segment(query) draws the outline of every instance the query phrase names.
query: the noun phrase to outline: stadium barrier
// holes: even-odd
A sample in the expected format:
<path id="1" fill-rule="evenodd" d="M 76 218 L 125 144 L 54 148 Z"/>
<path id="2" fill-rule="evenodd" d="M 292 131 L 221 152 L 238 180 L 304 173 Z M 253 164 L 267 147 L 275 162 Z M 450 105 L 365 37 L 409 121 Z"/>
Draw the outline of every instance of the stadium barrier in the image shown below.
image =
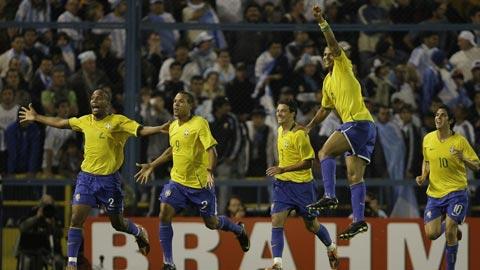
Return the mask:
<path id="1" fill-rule="evenodd" d="M 444 236 L 434 241 L 427 240 L 424 233 L 422 219 L 367 219 L 371 229 L 349 241 L 343 240 L 338 241 L 338 250 L 340 258 L 340 270 L 354 269 L 359 270 L 411 270 L 415 269 L 430 270 L 445 270 L 443 259 L 445 240 Z M 233 234 L 206 229 L 201 218 L 176 218 L 173 224 L 174 232 L 173 244 L 174 258 L 178 270 L 256 270 L 271 266 L 270 239 L 271 224 L 269 218 L 248 218 L 244 219 L 251 241 L 250 252 L 243 254 Z M 103 269 L 160 269 L 162 264 L 162 255 L 160 246 L 156 237 L 158 229 L 158 218 L 134 218 L 133 220 L 146 228 L 150 235 L 151 251 L 147 258 L 137 252 L 137 246 L 133 237 L 115 232 L 106 218 L 89 218 L 85 226 L 85 253 L 94 266 L 100 266 L 100 257 L 103 258 Z M 305 229 L 303 222 L 300 218 L 292 218 L 287 221 L 285 233 L 285 248 L 283 253 L 284 269 L 293 270 L 330 270 L 325 247 L 316 237 Z M 480 269 L 480 257 L 476 255 L 480 246 L 480 231 L 476 230 L 480 225 L 480 218 L 470 218 L 461 227 L 464 238 L 460 241 L 456 270 L 467 270 Z M 335 234 L 348 225 L 350 220 L 346 218 L 320 218 L 321 223 L 325 225 L 331 234 Z"/>

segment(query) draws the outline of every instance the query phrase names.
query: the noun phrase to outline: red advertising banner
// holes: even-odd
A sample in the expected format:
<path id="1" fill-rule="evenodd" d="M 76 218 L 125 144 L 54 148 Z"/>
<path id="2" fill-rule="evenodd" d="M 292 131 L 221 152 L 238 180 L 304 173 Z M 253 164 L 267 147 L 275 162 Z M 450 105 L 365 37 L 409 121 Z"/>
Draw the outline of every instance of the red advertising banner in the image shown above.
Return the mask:
<path id="1" fill-rule="evenodd" d="M 445 243 L 444 235 L 433 242 L 425 238 L 422 219 L 368 219 L 370 230 L 348 241 L 342 239 L 337 242 L 340 261 L 339 270 L 445 270 L 443 259 Z M 234 235 L 230 233 L 207 229 L 200 218 L 179 218 L 173 222 L 174 235 L 173 242 L 174 260 L 178 270 L 258 270 L 272 265 L 270 240 L 271 224 L 269 218 L 249 218 L 242 220 L 246 225 L 251 241 L 250 252 L 243 253 Z M 137 251 L 137 246 L 133 237 L 113 230 L 107 218 L 89 218 L 85 226 L 85 254 L 95 268 L 100 266 L 100 257 L 103 257 L 103 269 L 131 269 L 140 270 L 161 269 L 163 259 L 158 237 L 158 218 L 133 218 L 133 221 L 145 227 L 150 235 L 151 252 L 146 258 Z M 290 218 L 287 222 L 285 230 L 285 246 L 283 254 L 284 270 L 330 270 L 325 246 L 312 234 L 308 232 L 300 218 Z M 477 253 L 480 249 L 480 219 L 471 217 L 462 227 L 463 238 L 459 243 L 456 270 L 472 270 L 480 269 L 480 257 Z M 344 218 L 319 219 L 327 228 L 331 235 L 335 235 L 349 224 L 351 220 Z"/>

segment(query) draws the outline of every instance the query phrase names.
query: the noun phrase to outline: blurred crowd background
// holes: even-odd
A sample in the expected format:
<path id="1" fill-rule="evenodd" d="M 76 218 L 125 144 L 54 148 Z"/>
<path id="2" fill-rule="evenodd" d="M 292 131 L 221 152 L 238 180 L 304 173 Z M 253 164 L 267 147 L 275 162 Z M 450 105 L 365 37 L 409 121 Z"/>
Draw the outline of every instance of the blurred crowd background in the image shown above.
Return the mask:
<path id="1" fill-rule="evenodd" d="M 411 181 L 421 170 L 421 145 L 423 135 L 435 129 L 433 113 L 440 104 L 447 104 L 454 112 L 456 120 L 454 131 L 465 136 L 478 152 L 480 148 L 480 8 L 478 1 L 410 0 L 188 0 L 143 0 L 142 5 L 142 23 L 203 23 L 298 24 L 300 31 L 202 30 L 176 30 L 172 29 L 144 30 L 140 33 L 141 53 L 141 87 L 137 91 L 137 100 L 125 100 L 125 49 L 126 29 L 36 28 L 0 27 L 0 173 L 5 179 L 32 178 L 41 181 L 47 179 L 67 179 L 74 181 L 82 160 L 82 135 L 69 130 L 60 130 L 31 123 L 22 125 L 16 120 L 19 107 L 31 103 L 39 113 L 65 118 L 90 114 L 89 97 L 95 89 L 102 88 L 112 92 L 114 113 L 123 113 L 126 102 L 136 103 L 136 115 L 129 115 L 145 125 L 158 125 L 172 119 L 172 100 L 176 93 L 184 89 L 192 92 L 196 98 L 195 113 L 208 118 L 212 132 L 218 143 L 219 162 L 217 172 L 217 181 L 265 179 L 265 169 L 276 162 L 275 143 L 276 129 L 275 102 L 282 98 L 296 99 L 300 105 L 296 120 L 302 124 L 308 123 L 318 109 L 322 96 L 322 82 L 325 75 L 322 58 L 325 42 L 320 31 L 301 31 L 301 26 L 315 23 L 311 11 L 313 4 L 321 6 L 341 45 L 352 61 L 368 107 L 376 121 L 378 133 L 375 151 L 366 176 L 368 186 L 369 181 Z M 0 21 L 33 22 L 126 22 L 127 4 L 122 0 L 0 0 Z M 400 187 L 392 189 L 370 188 L 371 216 L 418 216 L 425 201 L 424 188 Z M 264 208 L 258 207 L 257 197 L 251 188 L 222 186 L 219 190 L 219 208 L 234 215 L 268 215 L 269 188 L 262 189 Z M 158 214 L 158 194 L 161 186 L 134 186 L 130 179 L 125 186 L 128 206 L 133 202 L 141 202 L 145 207 L 133 207 L 128 214 L 154 216 Z M 168 146 L 168 135 L 157 135 L 142 140 L 138 162 L 152 161 Z M 323 123 L 309 133 L 316 151 L 341 122 L 333 112 Z M 4 199 L 39 199 L 48 189 L 44 189 L 4 195 Z M 415 24 L 431 31 L 419 31 L 414 26 L 402 31 L 371 31 L 372 26 Z M 5 225 L 16 226 L 24 212 L 11 209 L 1 222 Z M 349 194 L 345 188 L 339 188 L 340 199 L 345 205 L 343 210 L 328 215 L 348 215 Z M 155 181 L 168 179 L 168 165 L 155 171 Z M 338 158 L 337 178 L 345 178 L 344 159 Z M 466 29 L 458 31 L 446 30 L 441 26 L 464 23 Z M 471 186 L 472 203 L 479 203 L 479 193 Z M 58 198 L 64 197 L 62 188 L 48 191 Z M 343 24 L 360 30 L 337 31 Z M 315 161 L 315 177 L 321 180 L 321 173 Z M 477 177 L 470 171 L 470 180 Z"/>

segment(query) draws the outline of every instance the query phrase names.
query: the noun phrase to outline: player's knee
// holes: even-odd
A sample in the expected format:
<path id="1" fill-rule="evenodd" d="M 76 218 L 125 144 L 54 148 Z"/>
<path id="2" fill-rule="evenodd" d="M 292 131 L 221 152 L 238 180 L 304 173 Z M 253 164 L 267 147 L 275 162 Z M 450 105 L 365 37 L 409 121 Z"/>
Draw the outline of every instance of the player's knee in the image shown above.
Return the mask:
<path id="1" fill-rule="evenodd" d="M 314 233 L 316 233 L 317 229 L 316 231 L 316 226 L 312 223 L 306 223 L 305 226 L 308 231 Z"/>
<path id="2" fill-rule="evenodd" d="M 205 222 L 205 225 L 208 229 L 213 230 L 217 230 L 218 228 L 218 224 L 219 226 L 218 222 L 214 222 L 208 221 L 210 222 Z"/>
<path id="3" fill-rule="evenodd" d="M 441 235 L 440 232 L 432 231 L 426 231 L 426 233 L 427 237 L 431 240 L 436 240 Z"/>
<path id="4" fill-rule="evenodd" d="M 120 222 L 113 222 L 112 220 L 111 224 L 113 228 L 117 231 L 126 231 L 126 226 Z"/>
<path id="5" fill-rule="evenodd" d="M 71 219 L 71 220 L 70 226 L 73 227 L 78 228 L 82 228 L 83 226 L 82 218 L 81 215 L 74 213 L 73 212 Z"/>
<path id="6" fill-rule="evenodd" d="M 457 231 L 454 229 L 447 229 L 445 233 L 445 238 L 446 236 L 447 243 L 456 242 L 457 238 Z"/>
<path id="7" fill-rule="evenodd" d="M 326 158 L 328 157 L 328 153 L 322 148 L 323 149 L 319 150 L 318 155 L 319 160 L 321 161 Z"/>

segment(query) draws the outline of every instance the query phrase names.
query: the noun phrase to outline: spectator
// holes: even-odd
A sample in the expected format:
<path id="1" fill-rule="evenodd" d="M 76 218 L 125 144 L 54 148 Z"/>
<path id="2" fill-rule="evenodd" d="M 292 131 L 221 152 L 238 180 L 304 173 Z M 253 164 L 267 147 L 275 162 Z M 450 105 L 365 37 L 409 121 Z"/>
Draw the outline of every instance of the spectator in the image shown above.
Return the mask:
<path id="1" fill-rule="evenodd" d="M 81 22 L 82 20 L 77 15 L 79 8 L 79 0 L 67 0 L 65 7 L 65 11 L 58 17 L 57 21 L 62 23 L 71 22 Z M 62 28 L 57 30 L 60 32 L 66 33 L 73 42 L 75 48 L 79 49 L 83 40 L 83 34 L 81 29 L 68 29 Z"/>
<path id="2" fill-rule="evenodd" d="M 456 93 L 456 96 L 445 105 L 447 105 L 451 108 L 457 107 L 458 106 L 462 106 L 467 108 L 471 106 L 473 102 L 470 99 L 464 85 L 464 77 L 461 71 L 457 70 L 455 71 L 454 71 L 451 77 L 454 83 L 454 89 Z"/>
<path id="3" fill-rule="evenodd" d="M 287 44 L 285 48 L 286 55 L 289 62 L 292 65 L 296 63 L 299 61 L 304 52 L 304 48 L 309 45 L 312 41 L 309 37 L 307 32 L 299 31 L 295 32 L 294 33 L 294 40 Z"/>
<path id="4" fill-rule="evenodd" d="M 76 58 L 77 56 L 69 37 L 66 33 L 62 32 L 60 32 L 56 37 L 56 45 L 61 51 L 61 56 L 63 60 L 64 60 L 68 67 L 68 71 L 72 73 L 76 70 Z M 53 56 L 53 51 L 52 54 Z"/>
<path id="5" fill-rule="evenodd" d="M 417 77 L 416 71 L 406 65 L 397 65 L 394 70 L 394 81 L 396 92 L 392 94 L 391 98 L 392 104 L 396 99 L 400 100 L 405 104 L 407 104 L 412 107 L 413 110 L 416 110 L 418 106 L 415 100 L 416 96 L 415 89 L 416 91 L 416 86 L 415 79 L 412 80 L 410 77 L 413 75 L 416 79 Z M 411 70 L 409 73 L 409 69 Z"/>
<path id="6" fill-rule="evenodd" d="M 202 76 L 198 75 L 197 75 L 191 78 L 189 85 L 189 91 L 191 92 L 195 99 L 195 107 L 198 108 L 203 102 L 205 98 L 203 96 L 202 98 L 202 93 L 204 84 L 204 80 Z"/>
<path id="7" fill-rule="evenodd" d="M 14 90 L 10 87 L 4 87 L 0 93 L 0 176 L 4 175 L 7 170 L 7 150 L 5 136 L 5 131 L 8 126 L 16 121 L 19 108 L 18 104 L 15 103 L 15 97 Z"/>
<path id="8" fill-rule="evenodd" d="M 234 63 L 242 62 L 246 64 L 248 78 L 252 76 L 256 59 L 257 56 L 261 54 L 264 48 L 264 44 L 266 44 L 270 36 L 269 32 L 251 31 L 235 31 L 230 33 L 229 37 L 230 50 L 233 64 Z M 257 24 L 261 22 L 261 9 L 259 5 L 255 3 L 250 3 L 245 7 L 243 15 L 243 23 Z"/>
<path id="9" fill-rule="evenodd" d="M 20 61 L 20 71 L 24 74 L 27 79 L 31 78 L 32 72 L 33 67 L 31 59 L 27 56 L 24 50 L 25 42 L 24 37 L 20 35 L 16 35 L 12 40 L 11 45 L 11 49 L 3 53 L 0 57 L 0 73 L 1 77 L 5 77 L 9 67 L 10 60 L 13 58 L 18 58 Z M 25 0 L 23 1 L 29 1 Z"/>
<path id="10" fill-rule="evenodd" d="M 265 120 L 266 114 L 263 108 L 260 107 L 255 109 L 251 112 L 251 120 L 247 121 L 246 123 L 248 139 L 247 150 L 247 168 L 246 177 L 261 177 L 265 176 L 266 169 L 274 165 L 274 158 L 275 154 L 274 149 L 274 132 L 272 128 L 265 124 Z"/>
<path id="11" fill-rule="evenodd" d="M 257 57 L 255 68 L 255 76 L 257 84 L 255 93 L 254 94 L 255 97 L 259 96 L 258 90 L 264 86 L 269 86 L 271 90 L 274 103 L 278 100 L 278 97 L 280 93 L 280 89 L 285 86 L 289 78 L 290 68 L 287 58 L 283 55 L 281 43 L 278 41 L 272 41 L 269 45 L 267 50 Z"/>
<path id="12" fill-rule="evenodd" d="M 208 69 L 218 72 L 219 76 L 220 83 L 224 86 L 235 78 L 235 69 L 231 62 L 230 54 L 229 54 L 228 50 L 224 49 L 219 51 L 217 60 L 211 69 Z"/>
<path id="13" fill-rule="evenodd" d="M 59 174 L 69 179 L 73 178 L 77 175 L 80 170 L 80 166 L 83 160 L 83 154 L 78 144 L 75 140 L 71 138 L 66 141 L 61 148 L 59 152 L 59 160 L 63 161 L 59 163 Z"/>
<path id="14" fill-rule="evenodd" d="M 460 105 L 461 106 L 457 106 L 454 110 L 455 122 L 453 129 L 454 132 L 463 136 L 464 136 L 471 145 L 474 145 L 476 140 L 475 138 L 475 134 L 473 125 L 467 120 L 468 114 L 467 107 Z"/>
<path id="15" fill-rule="evenodd" d="M 218 15 L 219 21 L 222 23 L 237 23 L 241 21 L 242 19 L 242 13 L 244 4 L 248 1 L 242 0 L 216 0 L 216 8 Z"/>
<path id="16" fill-rule="evenodd" d="M 173 109 L 173 100 L 176 94 L 181 91 L 185 88 L 183 81 L 181 81 L 182 71 L 182 65 L 178 62 L 173 62 L 170 66 L 170 79 L 158 86 L 158 90 L 163 94 L 165 101 L 166 107 L 171 113 Z"/>
<path id="17" fill-rule="evenodd" d="M 230 101 L 233 113 L 239 117 L 242 122 L 246 117 L 252 110 L 254 106 L 254 102 L 251 96 L 254 90 L 255 85 L 248 80 L 246 68 L 247 68 L 245 64 L 241 62 L 236 64 L 235 78 L 226 85 L 226 96 Z"/>
<path id="18" fill-rule="evenodd" d="M 370 192 L 369 191 L 366 195 L 365 204 L 365 215 L 370 217 L 387 218 L 388 218 L 388 216 L 382 208 L 374 194 Z"/>
<path id="19" fill-rule="evenodd" d="M 477 47 L 475 40 L 475 36 L 469 31 L 463 31 L 459 34 L 457 43 L 460 49 L 460 50 L 453 54 L 450 58 L 450 62 L 454 67 L 455 69 L 459 69 L 463 74 L 466 81 L 472 79 L 471 67 L 475 61 L 480 59 L 480 48 Z"/>
<path id="20" fill-rule="evenodd" d="M 159 74 L 159 84 L 161 84 L 167 80 L 171 79 L 170 70 L 170 65 L 175 61 L 179 62 L 182 67 L 182 75 L 181 79 L 187 87 L 192 77 L 196 75 L 201 75 L 199 67 L 196 62 L 192 61 L 189 55 L 189 51 L 187 46 L 182 44 L 178 44 L 176 48 L 175 53 L 175 57 L 171 57 L 164 61 L 161 67 Z"/>
<path id="21" fill-rule="evenodd" d="M 218 24 L 219 20 L 217 15 L 214 9 L 207 3 L 203 0 L 188 0 L 187 5 L 182 11 L 183 22 L 194 22 L 203 23 Z M 221 30 L 214 30 L 207 33 L 208 35 L 212 37 L 213 42 L 213 46 L 220 49 L 223 49 L 227 47 L 227 42 L 226 44 L 225 38 Z M 197 43 L 198 37 L 202 32 L 202 30 L 191 30 L 187 32 L 187 37 L 189 41 Z"/>
<path id="22" fill-rule="evenodd" d="M 412 107 L 408 105 L 404 105 L 401 109 L 399 114 L 401 121 L 401 126 L 403 134 L 403 138 L 405 145 L 406 152 L 405 157 L 405 178 L 412 179 L 421 173 L 422 153 L 422 136 L 420 126 L 417 126 L 414 121 Z"/>
<path id="23" fill-rule="evenodd" d="M 32 69 L 35 70 L 39 67 L 41 61 L 45 56 L 44 52 L 38 47 L 40 47 L 37 41 L 38 39 L 38 35 L 35 29 L 26 29 L 23 31 L 24 43 L 24 51 L 27 56 L 31 59 L 32 63 Z"/>
<path id="24" fill-rule="evenodd" d="M 422 75 L 422 90 L 420 96 L 420 111 L 422 114 L 426 114 L 430 108 L 432 103 L 432 99 L 438 95 L 444 88 L 447 92 L 441 94 L 445 96 L 443 100 L 450 100 L 454 95 L 451 88 L 445 88 L 445 81 L 449 78 L 443 78 L 441 70 L 445 69 L 445 53 L 440 50 L 435 50 L 432 54 L 431 59 L 428 64 Z"/>
<path id="25" fill-rule="evenodd" d="M 71 116 L 76 116 L 78 112 L 77 99 L 74 91 L 66 88 L 66 79 L 65 72 L 62 68 L 54 68 L 52 78 L 52 85 L 41 93 L 41 103 L 43 108 L 47 115 L 54 115 L 58 113 L 58 108 L 57 106 L 59 101 L 67 101 L 68 105 L 68 111 L 67 118 Z"/>
<path id="26" fill-rule="evenodd" d="M 58 129 L 47 125 L 45 132 L 45 139 L 43 157 L 43 162 L 42 166 L 44 175 L 45 177 L 50 178 L 55 174 L 55 175 L 59 174 L 60 154 L 60 150 L 64 144 L 69 138 L 73 138 L 75 134 L 74 130 L 68 129 Z M 56 116 L 60 118 L 66 119 L 70 116 L 69 109 L 70 105 L 68 100 L 64 99 L 65 100 L 56 100 L 55 106 Z"/>
<path id="27" fill-rule="evenodd" d="M 229 198 L 228 202 L 225 207 L 225 215 L 231 218 L 241 219 L 241 218 L 245 217 L 246 212 L 246 208 L 241 199 L 237 196 L 234 195 Z"/>
<path id="28" fill-rule="evenodd" d="M 297 63 L 295 67 L 295 78 L 292 83 L 292 87 L 296 95 L 303 95 L 307 93 L 315 93 L 321 89 L 321 81 L 318 80 L 319 77 L 317 73 L 317 64 L 320 63 L 320 60 L 313 56 L 306 54 L 305 53 Z"/>
<path id="29" fill-rule="evenodd" d="M 176 22 L 173 16 L 169 13 L 165 11 L 164 0 L 150 0 L 150 13 L 142 20 L 150 23 L 174 23 Z M 180 35 L 179 30 L 173 30 L 163 29 L 165 30 L 160 30 L 156 33 L 159 35 L 161 42 L 161 48 L 169 57 L 173 57 L 175 53 L 175 46 L 179 39 Z"/>
<path id="30" fill-rule="evenodd" d="M 480 24 L 480 7 L 478 6 L 474 6 L 469 12 L 470 19 L 472 24 L 476 25 L 476 26 Z M 477 43 L 477 45 L 480 41 L 480 30 L 476 29 L 478 30 L 474 30 L 475 38 L 475 43 Z"/>
<path id="31" fill-rule="evenodd" d="M 108 77 L 109 81 L 114 82 L 120 79 L 115 68 L 111 68 L 118 66 L 121 61 L 115 55 L 112 50 L 112 41 L 110 35 L 104 35 L 98 35 L 98 43 L 99 45 L 95 53 L 97 58 L 97 64 L 98 68 L 104 71 Z"/>
<path id="32" fill-rule="evenodd" d="M 15 102 L 18 104 L 22 105 L 30 103 L 31 101 L 30 94 L 24 89 L 27 89 L 26 84 L 21 77 L 19 71 L 15 70 L 8 70 L 4 79 L 4 87 L 8 87 L 12 89 L 14 89 L 15 95 Z"/>
<path id="33" fill-rule="evenodd" d="M 194 49 L 190 53 L 190 57 L 192 61 L 196 63 L 200 70 L 200 74 L 204 74 L 206 70 L 212 67 L 217 59 L 217 55 L 214 50 L 212 42 L 214 37 L 205 32 L 201 32 L 196 38 L 194 42 Z"/>
<path id="34" fill-rule="evenodd" d="M 431 60 L 431 56 L 434 50 L 438 46 L 439 38 L 438 33 L 434 32 L 426 32 L 422 34 L 422 44 L 413 50 L 407 63 L 412 66 L 416 69 L 419 76 L 421 77 L 426 69 L 430 66 L 432 62 Z"/>
<path id="35" fill-rule="evenodd" d="M 225 91 L 224 86 L 220 84 L 219 77 L 219 73 L 215 71 L 211 71 L 205 74 L 205 81 L 202 93 L 203 96 L 209 99 L 213 99 L 219 96 L 223 96 L 225 95 Z M 209 118 L 207 117 L 207 119 L 211 119 Z"/>
<path id="36" fill-rule="evenodd" d="M 101 85 L 105 85 L 110 83 L 105 73 L 101 70 L 96 68 L 96 57 L 93 51 L 86 51 L 77 56 L 81 64 L 81 69 L 71 76 L 69 80 L 69 85 L 74 91 L 77 98 L 77 104 L 79 112 L 78 115 L 82 116 L 90 112 L 90 108 L 89 103 L 90 97 L 94 90 L 98 89 Z"/>
<path id="37" fill-rule="evenodd" d="M 475 143 L 475 147 L 477 150 L 480 145 L 480 92 L 476 92 L 473 98 L 474 103 L 473 104 L 469 109 L 469 116 L 468 120 L 473 124 L 474 128 L 476 141 Z"/>
<path id="38" fill-rule="evenodd" d="M 307 21 L 303 14 L 304 12 L 304 0 L 290 0 L 290 7 L 288 13 L 284 14 L 281 20 L 280 19 L 280 23 L 291 24 L 303 24 Z M 289 32 L 281 32 L 282 41 L 282 45 L 286 45 L 294 39 L 293 33 Z"/>
<path id="39" fill-rule="evenodd" d="M 391 21 L 395 24 L 406 24 L 415 23 L 415 9 L 414 5 L 411 0 L 398 0 L 394 2 L 394 6 L 390 10 L 390 17 Z M 399 49 L 406 51 L 410 51 L 413 47 L 410 38 L 406 43 L 405 37 L 409 34 L 406 32 L 397 32 L 393 33 L 393 37 L 394 43 Z"/>
<path id="40" fill-rule="evenodd" d="M 28 177 L 34 177 L 36 173 L 40 170 L 43 140 L 43 136 L 40 127 L 35 123 L 20 123 L 17 121 L 7 126 L 5 133 L 5 141 L 7 148 L 8 155 L 7 162 L 7 174 L 15 177 L 15 174 L 22 174 L 26 173 Z"/>
<path id="41" fill-rule="evenodd" d="M 18 269 L 38 270 L 48 268 L 51 266 L 55 269 L 63 269 L 65 261 L 62 251 L 61 243 L 63 235 L 63 226 L 57 218 L 57 214 L 55 206 L 55 202 L 51 195 L 46 194 L 39 200 L 39 205 L 33 208 L 28 216 L 23 218 L 19 225 L 20 233 L 20 237 L 18 243 Z"/>
<path id="42" fill-rule="evenodd" d="M 18 8 L 17 13 L 16 11 L 15 21 L 24 22 L 51 22 L 51 11 L 50 4 L 48 0 L 23 0 Z"/>
<path id="43" fill-rule="evenodd" d="M 40 65 L 33 78 L 31 82 L 30 89 L 29 93 L 33 104 L 36 109 L 39 109 L 41 104 L 41 97 L 42 93 L 45 89 L 49 89 L 52 85 L 52 73 L 53 63 L 51 57 L 44 57 L 41 61 Z"/>
<path id="44" fill-rule="evenodd" d="M 404 52 L 395 48 L 392 42 L 394 42 L 392 39 L 391 41 L 389 37 L 384 40 L 380 40 L 376 45 L 375 51 L 377 56 L 382 62 L 392 66 L 396 66 L 407 62 L 408 58 L 407 54 Z"/>
<path id="45" fill-rule="evenodd" d="M 473 63 L 471 69 L 472 79 L 466 82 L 465 85 L 465 90 L 466 88 L 468 94 L 471 99 L 476 95 L 476 93 L 480 92 L 480 59 L 473 61 Z"/>
<path id="46" fill-rule="evenodd" d="M 365 88 L 369 96 L 376 104 L 385 106 L 389 106 L 390 101 L 390 97 L 393 91 L 393 87 L 388 80 L 387 77 L 390 71 L 389 66 L 377 59 L 374 62 L 372 70 L 365 82 Z"/>
<path id="47" fill-rule="evenodd" d="M 121 29 L 108 30 L 104 29 L 94 29 L 92 32 L 95 34 L 109 34 L 111 38 L 112 42 L 112 49 L 115 54 L 117 58 L 123 59 L 124 58 L 126 42 L 125 44 L 126 34 L 125 29 Z M 104 18 L 100 19 L 100 22 L 125 23 L 125 16 L 127 8 L 126 0 L 109 0 L 109 2 L 113 11 L 105 16 Z"/>

